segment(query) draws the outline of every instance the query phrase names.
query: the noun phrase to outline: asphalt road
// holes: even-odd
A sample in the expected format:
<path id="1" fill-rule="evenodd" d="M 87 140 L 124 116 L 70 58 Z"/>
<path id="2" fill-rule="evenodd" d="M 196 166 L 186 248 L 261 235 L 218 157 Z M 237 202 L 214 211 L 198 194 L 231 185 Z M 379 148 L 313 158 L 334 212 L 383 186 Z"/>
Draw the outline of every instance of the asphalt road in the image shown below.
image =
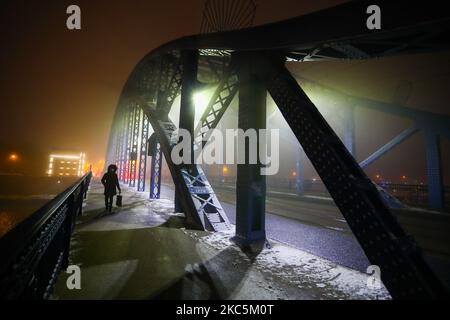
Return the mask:
<path id="1" fill-rule="evenodd" d="M 327 205 L 305 202 L 300 210 L 297 202 L 294 206 L 284 199 L 281 201 L 272 198 L 267 200 L 267 208 L 280 210 L 277 205 L 282 207 L 281 210 L 297 212 L 299 210 L 305 212 L 306 221 L 303 221 L 274 214 L 270 212 L 266 212 L 266 232 L 268 239 L 272 239 L 327 259 L 336 263 L 365 272 L 370 263 L 361 248 L 354 236 L 350 233 L 344 220 L 333 220 L 337 209 Z M 229 196 L 234 191 L 215 188 L 223 207 L 231 223 L 235 224 L 235 206 Z M 163 185 L 162 196 L 173 199 L 173 189 Z M 331 226 L 325 227 L 317 223 L 326 223 Z M 318 207 L 324 207 L 321 212 Z"/>
<path id="2" fill-rule="evenodd" d="M 266 230 L 267 238 L 278 241 L 326 259 L 341 265 L 365 272 L 370 263 L 340 212 L 333 202 L 324 198 L 311 196 L 302 198 L 288 196 L 274 192 L 269 192 L 266 199 Z M 406 210 L 393 210 L 400 223 L 405 229 L 407 233 L 413 235 L 425 253 L 425 257 L 439 277 L 450 287 L 450 214 L 412 209 Z M 235 189 L 227 186 L 214 186 L 215 191 L 230 221 L 235 224 Z M 173 200 L 173 187 L 165 185 L 162 189 L 162 196 Z"/>

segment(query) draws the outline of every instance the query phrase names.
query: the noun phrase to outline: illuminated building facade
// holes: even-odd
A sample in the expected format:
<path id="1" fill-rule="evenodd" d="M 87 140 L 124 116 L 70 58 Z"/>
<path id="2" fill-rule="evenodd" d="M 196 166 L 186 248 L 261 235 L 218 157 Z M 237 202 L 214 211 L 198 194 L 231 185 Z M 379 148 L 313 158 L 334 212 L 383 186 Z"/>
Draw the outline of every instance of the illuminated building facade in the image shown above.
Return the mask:
<path id="1" fill-rule="evenodd" d="M 49 159 L 48 176 L 82 176 L 84 172 L 85 160 L 85 153 L 80 153 L 78 154 L 50 154 Z"/>

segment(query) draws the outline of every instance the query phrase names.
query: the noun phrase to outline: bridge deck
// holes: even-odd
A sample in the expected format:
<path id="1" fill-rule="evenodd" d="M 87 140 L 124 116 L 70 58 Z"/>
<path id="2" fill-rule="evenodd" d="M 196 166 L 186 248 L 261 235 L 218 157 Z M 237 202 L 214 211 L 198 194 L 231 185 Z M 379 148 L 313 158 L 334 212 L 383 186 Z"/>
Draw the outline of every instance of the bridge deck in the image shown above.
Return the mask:
<path id="1" fill-rule="evenodd" d="M 71 246 L 70 263 L 81 267 L 81 290 L 68 290 L 66 286 L 67 275 L 63 272 L 59 278 L 53 295 L 53 299 L 149 299 L 168 298 L 199 299 L 219 298 L 226 299 L 332 299 L 345 298 L 362 299 L 389 298 L 385 289 L 371 289 L 367 287 L 367 275 L 336 264 L 330 261 L 271 240 L 271 248 L 265 248 L 258 254 L 245 254 L 228 239 L 233 234 L 186 230 L 183 226 L 182 218 L 173 212 L 173 201 L 168 197 L 152 201 L 146 199 L 147 193 L 138 193 L 124 187 L 124 206 L 113 210 L 111 214 L 104 213 L 102 188 L 98 181 L 93 181 L 83 214 L 76 227 Z"/>

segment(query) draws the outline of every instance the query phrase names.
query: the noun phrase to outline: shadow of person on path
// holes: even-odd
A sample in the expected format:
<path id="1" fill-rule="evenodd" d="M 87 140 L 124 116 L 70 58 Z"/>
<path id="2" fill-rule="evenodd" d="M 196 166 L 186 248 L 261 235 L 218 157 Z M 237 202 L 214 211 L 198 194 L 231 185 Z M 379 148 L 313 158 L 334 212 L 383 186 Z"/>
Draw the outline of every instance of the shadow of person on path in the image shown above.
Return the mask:
<path id="1" fill-rule="evenodd" d="M 207 300 L 229 299 L 232 298 L 232 294 L 238 292 L 240 287 L 243 285 L 242 280 L 247 276 L 248 271 L 252 264 L 250 261 L 243 259 L 236 247 L 228 247 L 212 258 L 200 264 L 190 264 L 186 266 L 184 275 L 167 287 L 154 294 L 148 296 L 148 299 L 161 300 L 173 299 L 182 300 L 194 299 Z"/>

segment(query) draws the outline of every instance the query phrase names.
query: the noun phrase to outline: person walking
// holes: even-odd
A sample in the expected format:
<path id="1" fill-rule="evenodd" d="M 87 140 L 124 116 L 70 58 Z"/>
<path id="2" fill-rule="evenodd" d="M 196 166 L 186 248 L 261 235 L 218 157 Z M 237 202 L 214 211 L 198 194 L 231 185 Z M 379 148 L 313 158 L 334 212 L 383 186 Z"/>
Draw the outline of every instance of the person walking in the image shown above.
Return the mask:
<path id="1" fill-rule="evenodd" d="M 105 205 L 107 211 L 111 212 L 113 203 L 114 197 L 117 193 L 117 189 L 119 192 L 119 194 L 121 194 L 121 190 L 116 172 L 117 172 L 117 166 L 113 164 L 111 164 L 110 166 L 109 164 L 107 171 L 103 176 L 101 180 L 102 183 L 104 187 Z"/>

